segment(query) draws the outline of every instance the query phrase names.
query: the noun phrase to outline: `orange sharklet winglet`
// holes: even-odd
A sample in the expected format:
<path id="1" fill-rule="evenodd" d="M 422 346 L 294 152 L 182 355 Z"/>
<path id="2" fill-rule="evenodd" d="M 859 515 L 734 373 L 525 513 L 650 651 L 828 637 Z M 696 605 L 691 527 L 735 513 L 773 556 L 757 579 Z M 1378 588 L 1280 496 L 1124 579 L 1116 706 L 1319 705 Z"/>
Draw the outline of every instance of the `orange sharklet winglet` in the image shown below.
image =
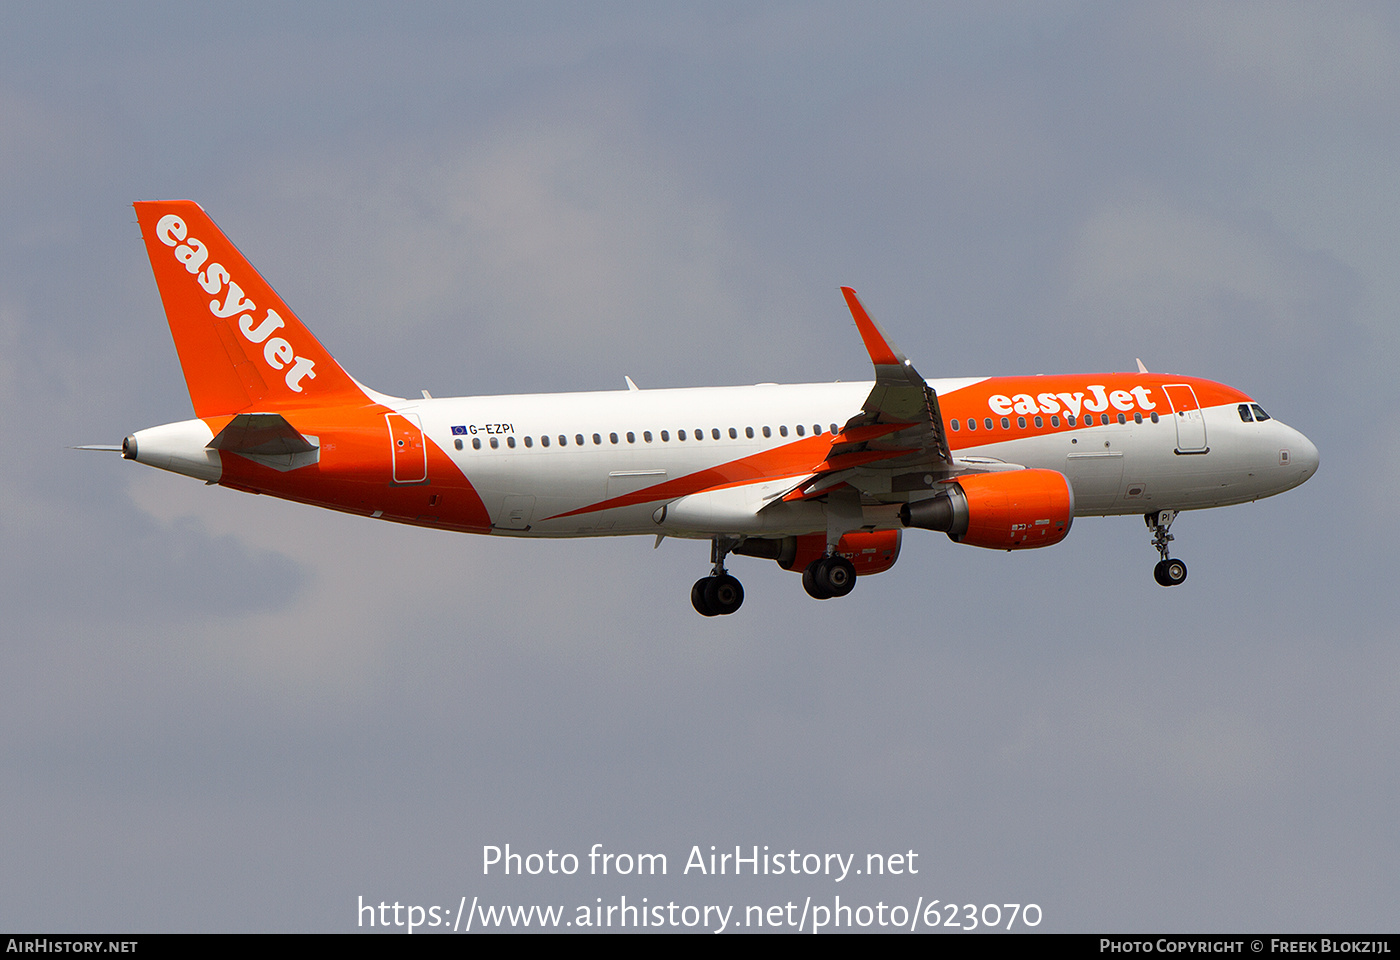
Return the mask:
<path id="1" fill-rule="evenodd" d="M 891 343 L 883 331 L 865 309 L 858 298 L 853 288 L 844 285 L 841 289 L 871 360 L 876 366 L 887 365 L 903 365 L 906 361 L 903 353 Z"/>

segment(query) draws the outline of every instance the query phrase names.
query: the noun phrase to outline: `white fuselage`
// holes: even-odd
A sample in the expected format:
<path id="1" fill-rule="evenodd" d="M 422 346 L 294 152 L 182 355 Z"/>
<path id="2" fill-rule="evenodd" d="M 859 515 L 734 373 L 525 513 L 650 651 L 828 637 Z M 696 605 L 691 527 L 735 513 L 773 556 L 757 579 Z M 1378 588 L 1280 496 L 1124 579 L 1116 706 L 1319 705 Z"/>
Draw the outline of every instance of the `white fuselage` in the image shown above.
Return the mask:
<path id="1" fill-rule="evenodd" d="M 779 536 L 825 529 L 820 503 L 777 503 L 759 513 L 757 508 L 806 477 L 814 458 L 783 460 L 781 452 L 803 442 L 817 450 L 854 414 L 871 391 L 871 382 L 842 383 L 641 390 L 407 400 L 376 395 L 374 399 L 421 426 L 424 439 L 444 452 L 480 497 L 494 534 L 537 537 L 655 534 L 708 537 L 718 532 L 763 536 Z M 1065 422 L 1013 436 L 998 428 L 1001 417 L 975 418 L 994 427 L 947 432 L 954 458 L 998 469 L 1002 464 L 1056 470 L 1071 480 L 1076 516 L 1145 513 L 1161 509 L 1188 510 L 1246 502 L 1280 493 L 1305 481 L 1317 469 L 1317 449 L 1299 432 L 1276 420 L 1243 422 L 1234 402 L 1200 408 L 1200 451 L 1183 455 L 1172 414 L 1070 427 Z M 214 432 L 199 420 L 137 432 L 141 461 L 210 481 L 224 478 L 219 460 L 237 456 L 204 448 Z M 691 523 L 658 522 L 658 507 L 718 486 L 716 505 Z M 971 379 L 929 381 L 946 407 L 956 408 L 960 392 L 991 381 Z M 868 521 L 879 528 L 899 526 L 892 511 L 867 504 Z M 608 505 L 632 493 L 634 502 Z"/>
<path id="2" fill-rule="evenodd" d="M 398 412 L 420 418 L 425 435 L 442 447 L 476 488 L 491 515 L 495 533 L 546 537 L 656 533 L 656 501 L 560 517 L 623 495 L 777 449 L 804 436 L 839 430 L 870 392 L 871 382 L 617 391 L 422 400 L 394 403 Z M 999 430 L 949 433 L 955 457 L 991 459 L 1063 472 L 1071 481 L 1078 516 L 1141 513 L 1159 509 L 1189 510 L 1245 502 L 1280 493 L 1305 481 L 1317 467 L 1317 450 L 1302 434 L 1278 421 L 1242 422 L 1233 403 L 1201 409 L 1207 450 L 1190 455 L 1178 453 L 1178 432 L 1171 416 L 1051 430 L 1035 435 L 1001 439 Z M 929 381 L 944 403 L 981 378 Z M 794 517 L 794 524 L 772 533 L 821 528 L 821 521 Z M 508 502 L 518 507 L 531 497 L 528 516 L 506 517 Z M 770 479 L 799 481 L 803 470 Z"/>

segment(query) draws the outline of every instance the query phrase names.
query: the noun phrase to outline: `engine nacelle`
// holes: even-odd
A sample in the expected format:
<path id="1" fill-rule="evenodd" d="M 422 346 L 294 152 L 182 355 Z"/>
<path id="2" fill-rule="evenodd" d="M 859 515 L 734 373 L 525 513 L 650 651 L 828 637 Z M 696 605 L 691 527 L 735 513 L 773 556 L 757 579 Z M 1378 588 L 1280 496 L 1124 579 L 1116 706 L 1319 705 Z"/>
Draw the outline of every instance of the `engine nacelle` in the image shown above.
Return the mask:
<path id="1" fill-rule="evenodd" d="M 1069 533 L 1074 511 L 1073 490 L 1067 478 L 1058 472 L 1041 468 L 1014 471 L 965 475 L 946 483 L 945 489 L 931 498 L 912 502 L 901 508 L 900 517 L 904 525 L 946 532 L 956 542 L 994 549 L 1014 550 L 1047 546 L 1060 542 Z"/>
<path id="2" fill-rule="evenodd" d="M 867 576 L 886 571 L 892 567 L 898 558 L 902 537 L 901 529 L 847 532 L 837 544 L 837 553 L 851 561 L 858 576 Z M 735 554 L 773 559 L 784 569 L 800 572 L 825 553 L 827 539 L 824 534 L 810 534 L 777 539 L 747 539 L 733 550 Z"/>

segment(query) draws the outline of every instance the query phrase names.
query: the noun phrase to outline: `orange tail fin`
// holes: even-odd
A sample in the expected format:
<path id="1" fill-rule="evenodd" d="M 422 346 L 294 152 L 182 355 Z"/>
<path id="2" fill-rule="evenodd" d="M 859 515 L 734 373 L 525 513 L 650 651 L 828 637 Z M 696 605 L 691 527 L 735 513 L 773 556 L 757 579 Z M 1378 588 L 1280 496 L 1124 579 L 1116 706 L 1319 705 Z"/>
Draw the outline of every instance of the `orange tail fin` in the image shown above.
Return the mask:
<path id="1" fill-rule="evenodd" d="M 190 201 L 142 201 L 134 206 L 197 417 L 233 414 L 243 411 L 366 401 L 366 395 L 197 204 Z"/>

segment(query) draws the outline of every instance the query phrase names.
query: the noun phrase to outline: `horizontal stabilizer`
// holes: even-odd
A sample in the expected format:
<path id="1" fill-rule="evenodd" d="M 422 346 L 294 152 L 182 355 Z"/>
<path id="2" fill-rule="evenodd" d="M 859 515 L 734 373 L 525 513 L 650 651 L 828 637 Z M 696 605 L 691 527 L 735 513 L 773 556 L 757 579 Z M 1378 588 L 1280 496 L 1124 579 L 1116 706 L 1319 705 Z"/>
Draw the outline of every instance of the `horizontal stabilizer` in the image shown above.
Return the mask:
<path id="1" fill-rule="evenodd" d="M 279 456 L 309 453 L 319 449 L 301 434 L 280 414 L 257 413 L 236 415 L 206 446 L 225 452 L 259 456 Z"/>

